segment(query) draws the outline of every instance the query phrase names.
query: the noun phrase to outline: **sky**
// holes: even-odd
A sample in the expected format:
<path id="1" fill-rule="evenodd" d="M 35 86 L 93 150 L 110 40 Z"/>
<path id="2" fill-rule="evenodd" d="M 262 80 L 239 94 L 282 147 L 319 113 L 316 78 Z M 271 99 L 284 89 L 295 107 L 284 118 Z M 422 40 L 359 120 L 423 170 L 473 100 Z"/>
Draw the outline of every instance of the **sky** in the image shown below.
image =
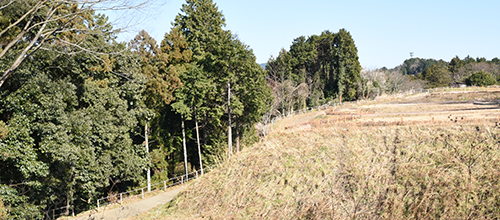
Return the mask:
<path id="1" fill-rule="evenodd" d="M 359 61 L 364 68 L 371 69 L 384 67 L 393 68 L 410 58 L 410 52 L 414 52 L 414 57 L 450 60 L 457 55 L 462 59 L 467 56 L 475 57 L 484 57 L 489 60 L 495 57 L 500 57 L 500 0 L 490 0 L 468 1 L 462 0 L 358 0 L 344 1 L 332 0 L 327 1 L 313 0 L 304 1 L 292 0 L 255 0 L 251 1 L 213 0 L 226 18 L 226 29 L 238 35 L 239 39 L 252 49 L 257 58 L 257 63 L 266 63 L 271 56 L 276 57 L 282 48 L 289 50 L 291 44 L 295 38 L 302 36 L 320 35 L 325 30 L 336 32 L 343 28 L 350 32 L 358 50 Z M 184 0 L 172 0 L 164 1 L 158 0 L 155 4 L 136 12 L 122 15 L 114 27 L 118 27 L 129 24 L 127 31 L 119 35 L 118 41 L 130 41 L 140 30 L 144 29 L 159 42 L 171 28 L 171 24 L 179 13 Z"/>

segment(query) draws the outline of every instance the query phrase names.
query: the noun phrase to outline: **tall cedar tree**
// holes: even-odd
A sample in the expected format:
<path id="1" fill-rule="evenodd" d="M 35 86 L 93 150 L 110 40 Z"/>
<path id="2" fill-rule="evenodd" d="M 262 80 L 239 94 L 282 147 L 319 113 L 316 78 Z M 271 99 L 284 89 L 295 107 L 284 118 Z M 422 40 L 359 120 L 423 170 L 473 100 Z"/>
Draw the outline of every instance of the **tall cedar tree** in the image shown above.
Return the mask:
<path id="1" fill-rule="evenodd" d="M 147 32 L 141 31 L 129 45 L 135 52 L 142 56 L 142 71 L 148 80 L 146 84 L 145 97 L 147 106 L 154 111 L 155 115 L 151 123 L 151 132 L 153 140 L 152 147 L 153 170 L 156 178 L 159 179 L 176 174 L 167 171 L 173 169 L 176 165 L 176 159 L 168 162 L 167 158 L 178 158 L 175 156 L 180 151 L 176 142 L 172 142 L 172 136 L 176 135 L 174 130 L 171 128 L 175 123 L 168 122 L 172 116 L 169 105 L 175 98 L 174 92 L 179 89 L 182 89 L 182 83 L 179 76 L 188 70 L 188 64 L 192 58 L 192 53 L 188 48 L 187 44 L 178 29 L 174 28 L 168 34 L 167 32 L 159 47 L 153 38 L 149 36 Z M 186 155 L 186 150 L 182 149 L 183 154 Z M 184 162 L 187 169 L 187 162 L 185 158 Z M 177 111 L 183 111 L 183 109 L 177 109 Z M 185 144 L 183 138 L 183 147 Z"/>
<path id="2" fill-rule="evenodd" d="M 262 117 L 266 95 L 260 95 L 255 91 L 260 89 L 262 94 L 268 94 L 269 90 L 265 84 L 265 74 L 255 62 L 255 58 L 251 50 L 234 36 L 231 32 L 223 29 L 225 25 L 225 18 L 218 10 L 217 5 L 210 0 L 188 0 L 182 7 L 182 13 L 177 16 L 174 25 L 182 31 L 193 53 L 193 60 L 199 68 L 200 72 L 207 81 L 205 98 L 199 106 L 203 106 L 203 119 L 201 121 L 206 152 L 210 158 L 217 155 L 222 156 L 223 151 L 220 147 L 224 146 L 221 138 L 229 138 L 230 142 L 234 138 L 226 136 L 224 127 L 236 128 L 236 144 L 252 124 Z M 249 118 L 249 120 L 231 120 L 237 123 L 229 123 L 232 118 L 231 114 L 237 118 Z M 257 96 L 253 100 L 244 97 L 253 93 Z M 255 85 L 241 83 L 253 80 Z M 229 155 L 232 150 L 228 149 L 226 151 Z"/>
<path id="3" fill-rule="evenodd" d="M 361 93 L 359 86 L 361 79 L 360 73 L 361 69 L 357 53 L 357 49 L 349 32 L 342 28 L 337 34 L 329 31 L 325 31 L 319 36 L 314 35 L 306 38 L 302 36 L 295 39 L 292 44 L 289 51 L 282 50 L 277 58 L 271 58 L 267 64 L 266 68 L 269 74 L 268 82 L 273 88 L 273 92 L 277 103 L 273 105 L 272 111 L 272 115 L 280 114 L 291 111 L 298 108 L 304 108 L 306 103 L 310 106 L 318 105 L 335 99 L 342 100 L 340 99 L 352 100 L 357 99 Z"/>

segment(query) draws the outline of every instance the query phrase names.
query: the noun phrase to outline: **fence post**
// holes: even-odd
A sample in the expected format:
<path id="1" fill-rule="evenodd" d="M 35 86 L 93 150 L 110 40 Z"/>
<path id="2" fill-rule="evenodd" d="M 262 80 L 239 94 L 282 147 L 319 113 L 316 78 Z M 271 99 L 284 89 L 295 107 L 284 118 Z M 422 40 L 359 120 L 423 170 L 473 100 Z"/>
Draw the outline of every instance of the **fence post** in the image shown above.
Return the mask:
<path id="1" fill-rule="evenodd" d="M 164 186 L 165 192 L 167 189 L 166 180 L 165 182 L 164 180 Z"/>
<path id="2" fill-rule="evenodd" d="M 144 188 L 141 188 L 141 194 L 143 200 L 144 198 Z"/>
<path id="3" fill-rule="evenodd" d="M 120 193 L 120 203 L 122 206 L 122 193 Z"/>
<path id="4" fill-rule="evenodd" d="M 100 205 L 99 200 L 101 199 L 97 199 L 98 212 L 100 209 Z"/>

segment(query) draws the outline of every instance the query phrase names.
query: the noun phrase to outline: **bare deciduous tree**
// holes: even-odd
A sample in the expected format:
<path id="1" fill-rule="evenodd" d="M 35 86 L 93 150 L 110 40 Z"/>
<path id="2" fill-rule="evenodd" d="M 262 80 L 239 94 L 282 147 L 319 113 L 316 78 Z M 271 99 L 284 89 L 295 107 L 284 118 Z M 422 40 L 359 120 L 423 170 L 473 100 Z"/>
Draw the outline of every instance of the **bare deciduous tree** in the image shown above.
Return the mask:
<path id="1" fill-rule="evenodd" d="M 53 50 L 65 54 L 69 54 L 77 52 L 95 53 L 97 58 L 98 53 L 91 48 L 82 47 L 81 43 L 87 34 L 92 34 L 92 30 L 102 24 L 94 23 L 92 17 L 96 11 L 123 10 L 140 9 L 145 7 L 151 3 L 151 0 L 139 0 L 135 1 L 129 0 L 11 0 L 3 1 L 0 1 L 0 18 L 2 21 L 0 24 L 0 60 L 3 64 L 0 68 L 2 75 L 0 79 L 0 87 L 27 58 L 40 49 Z"/>

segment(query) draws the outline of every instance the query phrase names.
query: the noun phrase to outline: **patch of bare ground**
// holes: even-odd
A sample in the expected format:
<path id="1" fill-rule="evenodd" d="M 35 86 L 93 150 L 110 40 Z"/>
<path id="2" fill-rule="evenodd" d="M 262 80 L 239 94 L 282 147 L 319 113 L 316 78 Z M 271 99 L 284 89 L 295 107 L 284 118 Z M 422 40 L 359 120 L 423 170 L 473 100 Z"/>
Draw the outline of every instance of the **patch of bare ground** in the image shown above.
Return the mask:
<path id="1" fill-rule="evenodd" d="M 281 121 L 281 126 L 275 126 L 266 139 L 234 156 L 216 170 L 190 186 L 170 203 L 156 208 L 139 219 L 366 219 L 500 219 L 500 131 L 498 119 L 498 107 L 492 94 L 485 93 L 480 96 L 470 95 L 476 99 L 458 100 L 452 98 L 419 104 L 423 100 L 415 98 L 414 103 L 394 104 L 394 99 L 387 103 L 355 105 L 342 108 L 330 108 L 322 114 L 313 112 Z M 456 96 L 443 93 L 444 97 Z"/>

